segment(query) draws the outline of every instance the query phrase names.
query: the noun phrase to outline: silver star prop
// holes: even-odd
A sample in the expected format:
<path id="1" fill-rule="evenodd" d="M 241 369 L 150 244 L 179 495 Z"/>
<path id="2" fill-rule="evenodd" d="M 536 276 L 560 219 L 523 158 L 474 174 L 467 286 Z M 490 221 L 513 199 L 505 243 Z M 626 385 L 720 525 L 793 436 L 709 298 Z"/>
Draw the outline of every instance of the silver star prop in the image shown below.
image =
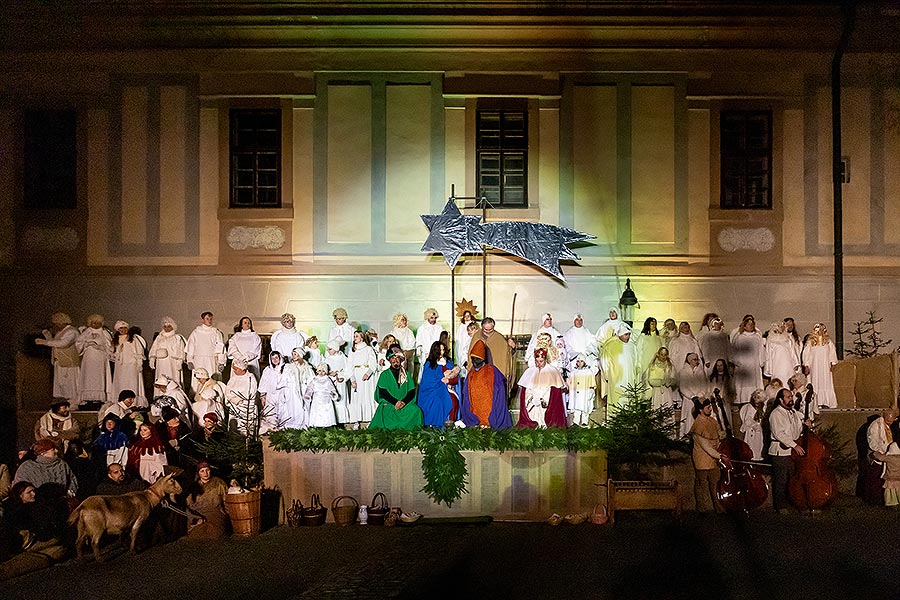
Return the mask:
<path id="1" fill-rule="evenodd" d="M 495 248 L 517 256 L 535 265 L 561 280 L 565 280 L 559 264 L 560 260 L 577 260 L 578 256 L 571 251 L 567 244 L 596 238 L 595 236 L 553 225 L 515 221 L 495 222 L 482 224 L 480 217 L 463 215 L 451 198 L 439 215 L 421 215 L 423 221 L 429 230 L 429 235 L 422 247 L 423 252 L 441 253 L 449 267 L 453 270 L 462 254 L 482 251 L 483 246 Z"/>

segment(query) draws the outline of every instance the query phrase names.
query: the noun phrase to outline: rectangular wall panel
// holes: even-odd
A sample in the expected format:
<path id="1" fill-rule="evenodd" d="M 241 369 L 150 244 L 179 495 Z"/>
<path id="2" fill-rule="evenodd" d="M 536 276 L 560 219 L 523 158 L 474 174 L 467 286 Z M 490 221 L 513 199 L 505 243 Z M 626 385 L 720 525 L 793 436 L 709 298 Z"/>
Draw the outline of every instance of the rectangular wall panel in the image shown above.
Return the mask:
<path id="1" fill-rule="evenodd" d="M 387 85 L 386 90 L 386 118 L 385 163 L 386 171 L 385 242 L 414 242 L 422 240 L 428 235 L 419 215 L 430 213 L 431 193 L 430 185 L 431 165 L 431 87 L 427 85 Z"/>
<path id="2" fill-rule="evenodd" d="M 125 87 L 122 92 L 121 121 L 121 211 L 120 227 L 122 244 L 146 244 L 147 173 L 148 109 L 147 89 L 138 87 Z"/>
<path id="3" fill-rule="evenodd" d="M 851 180 L 843 186 L 844 219 L 843 224 L 844 245 L 867 245 L 871 243 L 871 193 L 872 189 L 871 168 L 871 147 L 872 105 L 871 90 L 860 88 L 845 88 L 842 92 L 842 106 L 847 107 L 842 112 L 842 155 L 850 158 Z"/>
<path id="4" fill-rule="evenodd" d="M 705 109 L 691 109 L 688 114 L 689 122 L 688 145 L 688 199 L 689 253 L 694 254 L 708 254 L 710 250 L 709 229 L 710 187 L 710 110 Z"/>
<path id="5" fill-rule="evenodd" d="M 314 171 L 313 148 L 313 108 L 294 108 L 293 113 L 293 189 L 294 211 L 293 229 L 291 237 L 294 256 L 302 255 L 309 256 L 313 251 L 313 175 Z"/>
<path id="6" fill-rule="evenodd" d="M 616 98 L 617 92 L 615 86 L 575 86 L 573 97 L 573 158 L 574 180 L 574 228 L 579 231 L 596 235 L 596 244 L 612 244 L 617 242 L 616 220 L 617 176 Z"/>
<path id="7" fill-rule="evenodd" d="M 160 90 L 160 133 L 159 137 L 160 185 L 159 213 L 160 227 L 160 244 L 179 244 L 185 242 L 185 214 L 186 192 L 185 170 L 186 116 L 186 88 L 179 86 L 162 86 Z"/>
<path id="8" fill-rule="evenodd" d="M 462 107 L 449 107 L 444 109 L 445 129 L 445 191 L 444 196 L 449 197 L 451 192 L 451 187 L 455 185 L 455 193 L 459 196 L 465 196 L 466 184 L 467 179 L 466 174 L 465 156 L 466 150 L 465 144 L 466 110 Z"/>
<path id="9" fill-rule="evenodd" d="M 831 175 L 832 171 L 831 164 L 832 159 L 831 154 L 832 145 L 831 136 L 831 110 L 830 91 L 826 88 L 817 89 L 815 100 L 815 106 L 817 141 L 817 149 L 816 156 L 818 168 L 817 197 L 818 235 L 817 239 L 820 244 L 832 245 L 833 241 L 833 196 Z"/>
<path id="10" fill-rule="evenodd" d="M 227 204 L 228 189 L 220 190 L 219 141 L 219 110 L 214 108 L 201 108 L 199 118 L 199 171 L 200 249 L 200 257 L 217 259 L 219 252 L 219 228 L 218 209 L 220 205 L 220 193 Z"/>
<path id="11" fill-rule="evenodd" d="M 540 210 L 540 221 L 543 223 L 559 225 L 559 199 L 560 193 L 559 170 L 559 116 L 560 112 L 558 108 L 542 108 L 539 110 L 540 144 L 538 149 L 539 163 L 539 196 L 535 198 L 533 194 L 529 194 L 529 202 L 536 200 Z"/>
<path id="12" fill-rule="evenodd" d="M 804 114 L 802 110 L 784 110 L 783 117 L 783 190 L 782 194 L 784 215 L 783 242 L 785 255 L 805 256 L 805 209 L 803 160 L 804 154 Z"/>
<path id="13" fill-rule="evenodd" d="M 884 134 L 884 148 L 882 170 L 884 177 L 884 220 L 885 243 L 892 244 L 900 244 L 900 109 L 900 88 L 892 88 L 884 91 L 884 107 L 893 107 L 892 111 L 886 111 Z"/>
<path id="14" fill-rule="evenodd" d="M 674 86 L 632 86 L 631 144 L 632 148 L 631 181 L 631 229 L 632 243 L 674 244 L 675 240 L 675 153 Z"/>
<path id="15" fill-rule="evenodd" d="M 104 264 L 108 259 L 109 221 L 108 217 L 109 203 L 109 114 L 103 110 L 89 110 L 87 116 L 87 201 L 88 209 L 87 232 L 87 261 L 89 265 Z"/>
<path id="16" fill-rule="evenodd" d="M 328 89 L 327 140 L 327 242 L 332 243 L 371 243 L 372 189 L 372 92 L 369 85 L 330 85 Z"/>

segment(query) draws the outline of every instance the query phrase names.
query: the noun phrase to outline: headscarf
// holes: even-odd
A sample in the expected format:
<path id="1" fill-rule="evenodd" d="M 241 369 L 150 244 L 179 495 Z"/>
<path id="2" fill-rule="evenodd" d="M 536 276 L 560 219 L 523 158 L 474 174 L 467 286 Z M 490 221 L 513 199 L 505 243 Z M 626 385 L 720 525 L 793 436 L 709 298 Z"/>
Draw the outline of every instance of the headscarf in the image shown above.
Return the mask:
<path id="1" fill-rule="evenodd" d="M 438 319 L 439 315 L 436 309 L 434 308 L 429 308 L 424 311 L 424 319 L 427 320 L 431 317 L 433 316 Z"/>
<path id="2" fill-rule="evenodd" d="M 122 447 L 129 445 L 129 440 L 127 435 L 120 429 L 120 419 L 115 413 L 108 413 L 103 419 L 101 433 L 94 442 L 94 446 L 106 450 L 117 450 Z M 115 425 L 113 430 L 111 431 L 106 428 L 106 423 L 110 420 L 114 421 Z"/>
<path id="3" fill-rule="evenodd" d="M 123 328 L 129 329 L 130 327 L 129 323 L 123 320 L 117 320 L 115 324 L 114 329 L 117 331 L 122 328 L 125 327 Z"/>
<path id="4" fill-rule="evenodd" d="M 475 341 L 472 345 L 469 350 L 469 355 L 474 358 L 478 358 L 482 360 L 486 360 L 486 349 L 485 345 L 483 341 L 479 339 Z"/>
<path id="5" fill-rule="evenodd" d="M 161 327 L 162 329 L 160 333 L 162 335 L 173 335 L 177 330 L 177 324 L 172 317 L 168 316 L 164 316 L 161 322 Z M 164 328 L 166 324 L 170 324 L 172 327 L 172 332 L 165 332 Z"/>

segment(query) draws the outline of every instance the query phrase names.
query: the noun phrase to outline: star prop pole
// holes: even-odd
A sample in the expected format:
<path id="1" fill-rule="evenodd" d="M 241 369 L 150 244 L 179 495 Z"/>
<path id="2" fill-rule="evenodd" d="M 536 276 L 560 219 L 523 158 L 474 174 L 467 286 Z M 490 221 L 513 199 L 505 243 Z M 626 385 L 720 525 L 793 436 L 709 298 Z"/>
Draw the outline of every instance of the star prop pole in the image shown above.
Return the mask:
<path id="1" fill-rule="evenodd" d="M 481 217 L 462 215 L 452 198 L 439 215 L 422 215 L 423 221 L 430 231 L 421 251 L 441 254 L 452 271 L 463 254 L 483 251 L 484 247 L 492 247 L 517 256 L 538 267 L 562 281 L 566 281 L 559 264 L 560 260 L 578 260 L 577 256 L 568 248 L 567 244 L 596 238 L 595 236 L 553 225 L 515 221 L 483 223 Z"/>

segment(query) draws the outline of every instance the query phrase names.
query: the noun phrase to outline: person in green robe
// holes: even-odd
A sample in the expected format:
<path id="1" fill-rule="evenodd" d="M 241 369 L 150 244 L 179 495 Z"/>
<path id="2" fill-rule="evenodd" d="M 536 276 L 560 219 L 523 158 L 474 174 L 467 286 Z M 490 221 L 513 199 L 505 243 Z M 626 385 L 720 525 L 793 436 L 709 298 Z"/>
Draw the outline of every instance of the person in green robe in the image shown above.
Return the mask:
<path id="1" fill-rule="evenodd" d="M 416 394 L 415 383 L 403 367 L 404 353 L 399 345 L 392 345 L 388 351 L 388 357 L 390 364 L 390 368 L 382 372 L 376 384 L 376 400 L 378 405 L 374 416 L 369 426 L 370 429 L 399 430 L 411 430 L 423 427 L 423 414 L 416 402 Z"/>

